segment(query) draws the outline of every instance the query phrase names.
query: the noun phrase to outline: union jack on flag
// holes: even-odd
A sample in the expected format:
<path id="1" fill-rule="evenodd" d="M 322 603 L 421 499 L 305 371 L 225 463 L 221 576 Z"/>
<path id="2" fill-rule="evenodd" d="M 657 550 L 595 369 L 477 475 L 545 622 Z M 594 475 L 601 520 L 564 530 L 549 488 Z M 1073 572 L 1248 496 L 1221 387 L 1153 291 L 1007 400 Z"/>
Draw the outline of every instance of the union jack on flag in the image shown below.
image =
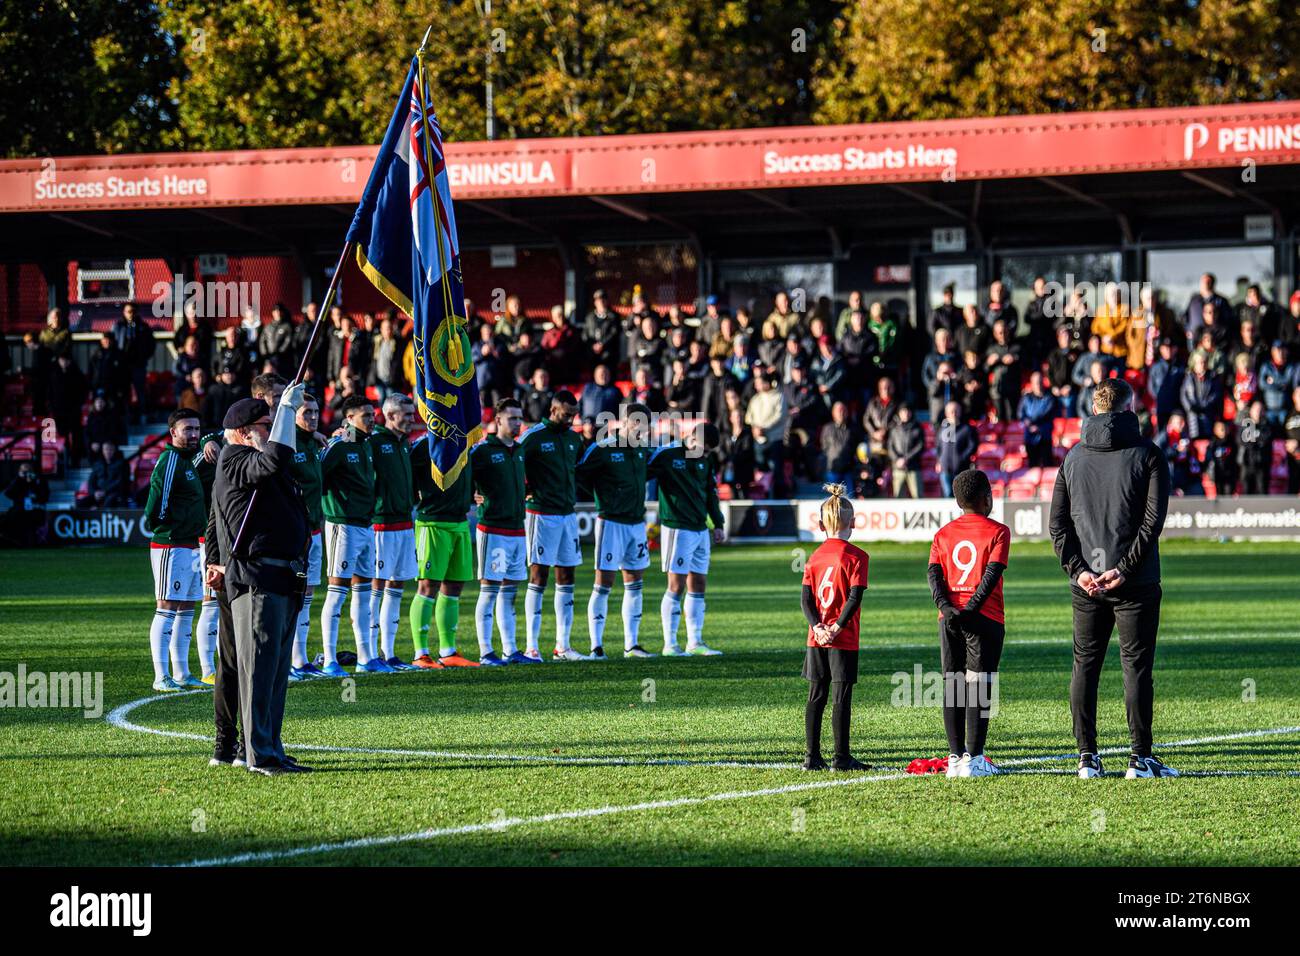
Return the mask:
<path id="1" fill-rule="evenodd" d="M 355 245 L 358 265 L 367 278 L 414 321 L 413 343 L 416 378 L 413 398 L 427 429 L 433 477 L 440 488 L 449 489 L 464 468 L 470 447 L 482 436 L 481 410 L 466 323 L 463 283 L 456 226 L 441 130 L 428 96 L 428 79 L 421 53 L 414 58 L 347 237 Z"/>

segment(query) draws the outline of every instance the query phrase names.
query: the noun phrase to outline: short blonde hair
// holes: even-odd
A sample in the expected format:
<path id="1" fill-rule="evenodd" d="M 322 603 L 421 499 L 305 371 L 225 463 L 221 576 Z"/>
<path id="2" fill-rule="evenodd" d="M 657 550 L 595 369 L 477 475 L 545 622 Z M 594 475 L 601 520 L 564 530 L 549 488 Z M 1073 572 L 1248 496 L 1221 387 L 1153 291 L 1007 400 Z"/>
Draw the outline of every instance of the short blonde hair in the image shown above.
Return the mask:
<path id="1" fill-rule="evenodd" d="M 853 520 L 853 508 L 844 484 L 823 484 L 823 489 L 829 496 L 820 505 L 820 517 L 823 528 L 828 536 L 833 536 L 852 526 Z"/>

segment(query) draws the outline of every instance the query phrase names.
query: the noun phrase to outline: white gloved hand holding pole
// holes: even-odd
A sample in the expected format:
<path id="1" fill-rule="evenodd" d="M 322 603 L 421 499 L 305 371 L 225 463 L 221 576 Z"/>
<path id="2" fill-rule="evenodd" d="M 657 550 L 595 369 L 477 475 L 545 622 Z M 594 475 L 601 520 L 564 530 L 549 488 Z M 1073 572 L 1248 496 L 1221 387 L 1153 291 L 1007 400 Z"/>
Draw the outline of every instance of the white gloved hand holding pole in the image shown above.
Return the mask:
<path id="1" fill-rule="evenodd" d="M 306 383 L 300 382 L 286 388 L 281 397 L 269 437 L 270 441 L 284 445 L 292 449 L 295 445 L 295 423 L 297 411 L 303 404 L 306 390 Z"/>

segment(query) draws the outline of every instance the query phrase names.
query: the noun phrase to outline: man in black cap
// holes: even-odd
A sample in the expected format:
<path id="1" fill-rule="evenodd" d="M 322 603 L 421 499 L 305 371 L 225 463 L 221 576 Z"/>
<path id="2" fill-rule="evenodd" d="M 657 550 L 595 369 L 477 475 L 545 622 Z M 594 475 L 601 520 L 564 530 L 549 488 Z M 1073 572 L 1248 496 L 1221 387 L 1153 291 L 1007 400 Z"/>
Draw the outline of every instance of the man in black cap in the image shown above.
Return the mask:
<path id="1" fill-rule="evenodd" d="M 227 443 L 219 458 L 213 492 L 216 551 L 221 561 L 209 567 L 209 586 L 225 589 L 232 612 L 238 664 L 240 713 L 249 770 L 270 776 L 307 770 L 283 752 L 281 731 L 293 640 L 304 588 L 309 527 L 305 504 L 290 471 L 295 449 L 295 417 L 306 390 L 301 382 L 285 390 L 272 421 L 270 408 L 262 399 L 243 399 L 232 405 L 223 422 Z"/>

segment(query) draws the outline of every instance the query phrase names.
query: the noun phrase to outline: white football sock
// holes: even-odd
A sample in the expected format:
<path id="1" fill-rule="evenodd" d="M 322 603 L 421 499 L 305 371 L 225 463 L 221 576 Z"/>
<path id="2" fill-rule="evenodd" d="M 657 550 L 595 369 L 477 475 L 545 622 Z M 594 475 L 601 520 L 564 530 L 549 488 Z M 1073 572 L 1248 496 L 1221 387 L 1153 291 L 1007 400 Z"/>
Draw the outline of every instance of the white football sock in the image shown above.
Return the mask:
<path id="1" fill-rule="evenodd" d="M 351 590 L 350 613 L 359 665 L 365 665 L 372 659 L 373 655 L 370 645 L 371 636 L 370 615 L 371 586 L 368 581 L 361 584 L 352 584 Z"/>
<path id="2" fill-rule="evenodd" d="M 202 676 L 207 677 L 213 674 L 215 669 L 215 654 L 218 643 L 219 623 L 220 617 L 218 600 L 214 598 L 205 598 L 202 602 L 196 633 Z"/>
<path id="3" fill-rule="evenodd" d="M 686 621 L 687 643 L 688 648 L 703 644 L 702 635 L 705 613 L 705 593 L 687 592 L 684 604 L 684 610 Z"/>
<path id="4" fill-rule="evenodd" d="M 574 585 L 560 585 L 555 586 L 554 603 L 554 610 L 556 618 L 556 649 L 562 652 L 570 648 L 571 637 L 574 615 Z"/>
<path id="5" fill-rule="evenodd" d="M 310 624 L 310 612 L 315 592 L 307 590 L 304 595 L 302 608 L 298 617 L 292 653 L 292 666 L 298 668 L 305 666 L 307 662 L 307 647 Z"/>
<path id="6" fill-rule="evenodd" d="M 478 641 L 481 658 L 493 652 L 492 634 L 494 611 L 501 585 L 491 584 L 481 585 L 475 612 L 476 637 Z"/>
<path id="7" fill-rule="evenodd" d="M 682 613 L 682 601 L 681 594 L 667 590 L 661 601 L 661 617 L 665 649 L 672 649 L 677 647 L 677 634 Z"/>
<path id="8" fill-rule="evenodd" d="M 369 653 L 371 658 L 378 656 L 379 652 L 381 617 L 381 608 L 383 592 L 383 588 L 372 586 L 369 597 L 368 608 L 369 633 L 368 644 Z"/>
<path id="9" fill-rule="evenodd" d="M 538 650 L 542 620 L 542 611 L 544 599 L 544 587 L 529 583 L 526 590 L 525 601 L 526 630 L 527 648 L 531 650 Z"/>
<path id="10" fill-rule="evenodd" d="M 603 634 L 607 614 L 608 602 L 610 591 L 609 587 L 595 585 L 593 589 L 588 606 L 588 620 L 592 651 L 603 646 Z"/>
<path id="11" fill-rule="evenodd" d="M 642 590 L 643 582 L 639 581 L 625 582 L 621 610 L 624 628 L 624 640 L 625 650 L 629 650 L 639 642 L 639 629 L 642 612 L 643 595 Z"/>
<path id="12" fill-rule="evenodd" d="M 193 613 L 192 609 L 176 611 L 170 642 L 170 650 L 173 678 L 178 682 L 183 682 L 190 678 L 189 667 L 189 654 L 192 638 Z"/>
<path id="13" fill-rule="evenodd" d="M 517 652 L 516 633 L 516 603 L 517 589 L 514 584 L 503 584 L 500 589 L 497 604 L 496 626 L 502 640 L 503 656 L 508 657 Z"/>
<path id="14" fill-rule="evenodd" d="M 321 620 L 324 658 L 324 667 L 337 662 L 336 653 L 340 620 L 343 606 L 350 590 L 344 585 L 329 585 L 322 609 Z"/>
<path id="15" fill-rule="evenodd" d="M 380 634 L 383 650 L 383 656 L 385 660 L 395 657 L 395 643 L 400 624 L 401 607 L 403 592 L 401 587 L 396 588 L 386 587 L 383 593 L 380 611 Z"/>
<path id="16" fill-rule="evenodd" d="M 168 653 L 176 612 L 165 609 L 156 609 L 150 628 L 150 643 L 155 683 L 169 676 L 169 668 Z"/>

